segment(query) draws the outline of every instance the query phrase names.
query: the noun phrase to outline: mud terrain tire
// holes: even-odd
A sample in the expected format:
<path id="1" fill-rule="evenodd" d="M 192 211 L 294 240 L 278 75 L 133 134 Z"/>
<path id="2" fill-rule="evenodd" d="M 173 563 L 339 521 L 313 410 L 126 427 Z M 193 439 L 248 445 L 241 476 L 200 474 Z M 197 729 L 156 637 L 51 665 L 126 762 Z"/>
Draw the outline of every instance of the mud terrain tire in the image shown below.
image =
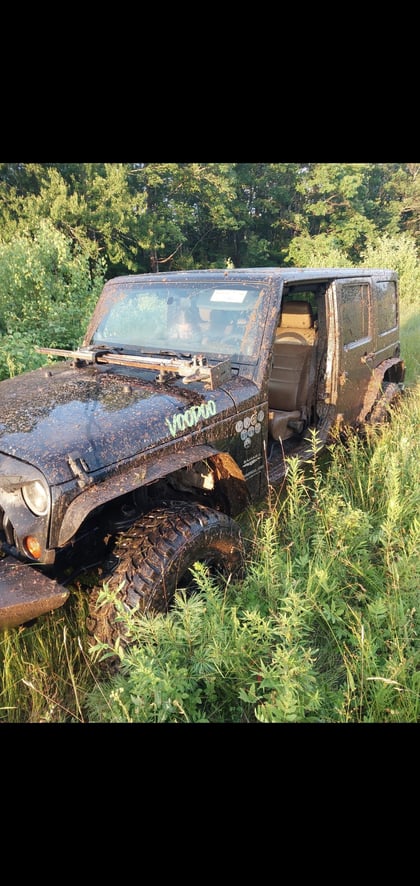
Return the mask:
<path id="1" fill-rule="evenodd" d="M 107 584 L 128 609 L 138 607 L 139 612 L 167 612 L 171 605 L 177 587 L 193 591 L 192 577 L 189 571 L 194 563 L 200 562 L 208 566 L 212 574 L 219 574 L 226 577 L 230 574 L 240 575 L 243 562 L 243 546 L 240 530 L 236 522 L 225 514 L 196 503 L 169 502 L 145 515 L 127 531 L 116 539 L 114 554 L 119 560 Z M 98 641 L 111 644 L 124 633 L 120 622 L 115 621 L 116 612 L 115 605 L 111 603 L 96 607 L 99 588 L 90 593 L 89 606 L 88 631 Z"/>

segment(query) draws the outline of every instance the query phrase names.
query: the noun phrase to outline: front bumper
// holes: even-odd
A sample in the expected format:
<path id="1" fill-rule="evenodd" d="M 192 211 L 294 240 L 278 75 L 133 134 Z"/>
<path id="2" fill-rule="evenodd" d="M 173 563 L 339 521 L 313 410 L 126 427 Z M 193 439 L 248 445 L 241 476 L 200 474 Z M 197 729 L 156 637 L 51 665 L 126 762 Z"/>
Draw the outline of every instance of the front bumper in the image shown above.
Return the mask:
<path id="1" fill-rule="evenodd" d="M 62 606 L 69 597 L 70 592 L 54 580 L 49 578 L 31 566 L 17 561 L 10 555 L 0 560 L 0 631 L 20 625 Z"/>

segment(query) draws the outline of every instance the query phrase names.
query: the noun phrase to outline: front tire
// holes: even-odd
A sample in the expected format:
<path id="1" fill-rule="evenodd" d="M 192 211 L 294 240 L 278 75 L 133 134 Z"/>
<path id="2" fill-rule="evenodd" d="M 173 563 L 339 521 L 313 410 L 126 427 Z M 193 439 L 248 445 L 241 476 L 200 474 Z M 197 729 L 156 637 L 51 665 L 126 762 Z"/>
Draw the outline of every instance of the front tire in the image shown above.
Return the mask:
<path id="1" fill-rule="evenodd" d="M 211 574 L 226 577 L 230 574 L 239 575 L 243 564 L 243 545 L 239 527 L 231 517 L 197 503 L 171 502 L 146 514 L 125 533 L 117 538 L 113 553 L 119 559 L 108 583 L 109 588 L 128 609 L 137 608 L 141 613 L 169 611 L 177 588 L 186 588 L 188 593 L 194 592 L 194 583 L 190 571 L 193 564 L 199 562 L 207 566 Z M 97 589 L 90 594 L 88 630 L 98 641 L 110 644 L 119 636 L 123 636 L 121 622 L 116 621 L 115 603 L 108 603 L 98 608 L 96 602 L 100 591 Z"/>

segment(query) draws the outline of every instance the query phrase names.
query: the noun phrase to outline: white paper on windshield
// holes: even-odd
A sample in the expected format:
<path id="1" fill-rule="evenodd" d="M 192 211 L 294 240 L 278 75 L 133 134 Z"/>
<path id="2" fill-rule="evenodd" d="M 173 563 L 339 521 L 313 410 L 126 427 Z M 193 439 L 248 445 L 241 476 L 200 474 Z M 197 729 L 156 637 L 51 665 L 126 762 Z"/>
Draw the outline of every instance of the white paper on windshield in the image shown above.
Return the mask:
<path id="1" fill-rule="evenodd" d="M 227 290 L 219 289 L 215 290 L 210 299 L 211 302 L 217 302 L 240 303 L 244 301 L 248 291 L 240 290 L 235 290 L 229 289 Z"/>

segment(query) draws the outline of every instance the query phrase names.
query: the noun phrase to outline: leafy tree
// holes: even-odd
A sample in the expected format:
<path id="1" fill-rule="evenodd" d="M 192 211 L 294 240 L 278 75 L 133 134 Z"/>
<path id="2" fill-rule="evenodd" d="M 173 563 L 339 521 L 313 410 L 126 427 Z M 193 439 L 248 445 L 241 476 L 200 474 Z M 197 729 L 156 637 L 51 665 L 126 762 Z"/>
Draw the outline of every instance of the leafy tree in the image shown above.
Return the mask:
<path id="1" fill-rule="evenodd" d="M 238 223 L 230 253 L 235 266 L 266 266 L 283 264 L 288 244 L 295 233 L 295 214 L 298 208 L 296 187 L 300 172 L 300 164 L 235 164 L 237 198 L 235 206 L 235 213 Z"/>
<path id="2" fill-rule="evenodd" d="M 0 164 L 0 242 L 8 243 L 20 233 L 37 234 L 40 219 L 47 219 L 68 238 L 74 251 L 87 257 L 92 276 L 96 274 L 96 264 L 105 261 L 106 277 L 127 273 L 209 267 L 305 264 L 360 264 L 366 249 L 382 236 L 410 235 L 419 247 L 420 164 L 256 163 L 143 163 L 51 164 Z"/>
<path id="3" fill-rule="evenodd" d="M 21 227 L 36 233 L 39 217 L 48 218 L 62 231 L 94 262 L 101 256 L 107 260 L 108 276 L 126 272 L 154 271 L 207 265 L 213 262 L 212 249 L 203 252 L 203 244 L 214 244 L 222 234 L 238 224 L 230 208 L 235 198 L 235 180 L 232 164 L 185 164 L 157 163 L 115 164 L 2 164 L 0 168 L 0 230 L 2 239 L 11 239 Z M 216 261 L 221 259 L 216 248 Z"/>
<path id="4" fill-rule="evenodd" d="M 411 215 L 412 208 L 418 207 L 420 195 L 416 169 L 408 164 L 309 164 L 302 168 L 296 187 L 302 198 L 294 218 L 295 234 L 289 244 L 286 259 L 294 264 L 346 264 L 350 266 L 361 263 L 367 248 L 376 243 L 381 236 L 395 237 L 408 229 L 418 230 L 413 218 L 419 218 L 418 213 Z M 410 204 L 411 210 L 407 210 L 407 200 L 411 200 Z"/>
<path id="5" fill-rule="evenodd" d="M 136 176 L 137 188 L 146 195 L 147 211 L 139 218 L 138 229 L 140 270 L 164 271 L 200 267 L 223 266 L 226 254 L 220 246 L 227 231 L 236 230 L 237 222 L 233 211 L 235 195 L 235 178 L 232 164 L 169 164 L 137 164 L 131 173 Z"/>
<path id="6" fill-rule="evenodd" d="M 397 223 L 392 230 L 389 224 L 386 231 L 392 235 L 400 232 L 410 234 L 413 238 L 418 248 L 420 244 L 420 163 L 409 163 L 407 164 L 387 164 L 385 168 L 386 172 L 383 188 L 392 216 Z"/>
<path id="7" fill-rule="evenodd" d="M 333 235 L 336 248 L 346 253 L 351 262 L 357 261 L 361 250 L 369 238 L 373 236 L 376 230 L 375 224 L 372 218 L 373 206 L 369 191 L 369 176 L 371 169 L 369 164 L 319 164 L 310 164 L 304 169 L 297 183 L 297 190 L 303 199 L 295 219 L 297 232 L 304 237 L 329 236 Z"/>
<path id="8" fill-rule="evenodd" d="M 45 356 L 37 355 L 32 345 L 72 348 L 78 344 L 83 336 L 87 322 L 104 282 L 104 270 L 98 262 L 93 277 L 87 256 L 80 250 L 76 252 L 68 237 L 56 229 L 50 220 L 41 219 L 37 234 L 21 233 L 7 243 L 0 243 L 0 377 L 10 375 L 45 363 Z"/>
<path id="9" fill-rule="evenodd" d="M 4 170 L 5 164 L 0 174 L 0 188 L 3 223 L 1 233 L 2 239 L 9 239 L 22 229 L 35 235 L 40 218 L 49 219 L 57 229 L 66 235 L 77 250 L 88 257 L 93 268 L 96 262 L 105 258 L 109 266 L 122 262 L 125 269 L 134 270 L 133 258 L 136 254 L 137 244 L 133 231 L 134 225 L 134 204 L 139 202 L 130 191 L 128 180 L 129 164 L 64 164 L 61 169 L 61 164 L 23 164 L 24 170 Z M 21 184 L 31 181 L 31 187 L 26 189 Z M 14 179 L 19 183 L 15 186 L 9 186 Z"/>

